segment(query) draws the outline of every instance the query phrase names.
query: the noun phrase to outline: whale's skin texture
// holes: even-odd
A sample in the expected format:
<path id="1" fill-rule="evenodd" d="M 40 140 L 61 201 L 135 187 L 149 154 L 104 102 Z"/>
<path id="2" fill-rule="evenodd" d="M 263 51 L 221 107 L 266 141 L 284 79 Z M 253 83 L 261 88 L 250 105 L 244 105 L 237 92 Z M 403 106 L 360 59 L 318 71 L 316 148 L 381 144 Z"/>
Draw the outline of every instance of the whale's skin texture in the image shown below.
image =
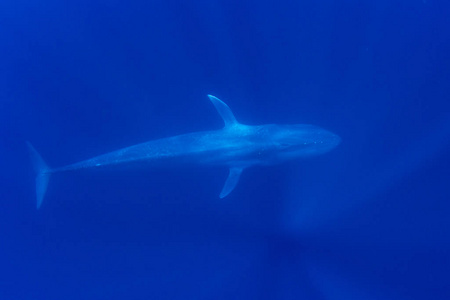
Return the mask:
<path id="1" fill-rule="evenodd" d="M 233 166 L 248 167 L 254 165 L 271 165 L 283 162 L 290 159 L 306 157 L 321 154 L 331 149 L 339 142 L 339 138 L 326 130 L 310 125 L 265 125 L 257 126 L 237 125 L 237 126 L 220 130 L 191 133 L 155 140 L 127 147 L 67 166 L 51 170 L 51 172 L 56 172 L 118 165 L 142 163 L 159 164 L 168 162 L 181 163 L 193 163 L 218 166 Z M 295 143 L 287 141 L 290 136 L 295 137 Z"/>

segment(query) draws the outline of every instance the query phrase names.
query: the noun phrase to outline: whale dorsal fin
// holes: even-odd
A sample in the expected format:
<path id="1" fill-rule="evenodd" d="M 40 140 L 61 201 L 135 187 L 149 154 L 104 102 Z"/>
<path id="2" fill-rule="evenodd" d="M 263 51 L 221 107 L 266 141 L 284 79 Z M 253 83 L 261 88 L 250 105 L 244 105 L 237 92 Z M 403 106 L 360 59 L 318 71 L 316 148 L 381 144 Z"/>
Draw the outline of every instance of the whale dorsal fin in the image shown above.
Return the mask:
<path id="1" fill-rule="evenodd" d="M 226 197 L 229 193 L 233 191 L 239 180 L 241 174 L 243 170 L 243 168 L 239 167 L 231 167 L 229 171 L 229 174 L 224 186 L 220 194 L 220 198 L 222 198 Z"/>
<path id="2" fill-rule="evenodd" d="M 239 124 L 234 116 L 234 115 L 228 105 L 216 97 L 211 95 L 208 95 L 209 98 L 222 118 L 225 124 L 225 127 L 229 127 L 234 126 Z"/>

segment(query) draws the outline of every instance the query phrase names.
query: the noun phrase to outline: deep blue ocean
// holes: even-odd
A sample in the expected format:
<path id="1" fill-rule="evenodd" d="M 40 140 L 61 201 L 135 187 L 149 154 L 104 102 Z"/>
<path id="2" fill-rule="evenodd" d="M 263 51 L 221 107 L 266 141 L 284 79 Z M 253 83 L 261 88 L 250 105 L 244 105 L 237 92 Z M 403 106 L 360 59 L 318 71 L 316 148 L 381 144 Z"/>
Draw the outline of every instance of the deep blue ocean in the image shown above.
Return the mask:
<path id="1" fill-rule="evenodd" d="M 34 299 L 356 299 L 450 299 L 450 2 L 441 0 L 363 1 L 339 0 L 307 1 L 172 1 L 66 1 L 8 0 L 0 2 L 0 130 L 1 192 L 0 227 L 0 300 Z M 337 148 L 321 156 L 268 167 L 256 167 L 245 170 L 235 190 L 223 200 L 218 197 L 228 174 L 227 168 L 191 165 L 70 172 L 52 175 L 42 207 L 36 210 L 35 178 L 26 145 L 29 140 L 51 167 L 59 167 L 138 143 L 191 132 L 220 129 L 224 124 L 206 95 L 216 95 L 230 106 L 238 120 L 245 124 L 314 124 L 338 134 L 343 140 Z"/>

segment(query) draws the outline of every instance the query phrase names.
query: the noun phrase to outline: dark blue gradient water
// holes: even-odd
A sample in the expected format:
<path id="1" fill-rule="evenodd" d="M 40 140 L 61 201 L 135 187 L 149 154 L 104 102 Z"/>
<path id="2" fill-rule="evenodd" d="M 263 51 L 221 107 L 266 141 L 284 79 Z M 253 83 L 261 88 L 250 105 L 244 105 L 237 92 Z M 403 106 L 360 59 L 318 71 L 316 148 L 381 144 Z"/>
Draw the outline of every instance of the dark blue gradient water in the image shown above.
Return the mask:
<path id="1" fill-rule="evenodd" d="M 449 277 L 450 263 L 450 91 L 447 86 L 450 79 L 450 5 L 444 1 L 145 1 L 4 1 L 0 5 L 0 204 L 0 299 L 450 299 Z M 246 124 L 314 124 L 341 136 L 343 142 L 333 151 L 311 159 L 269 167 L 258 167 L 244 171 L 236 189 L 225 200 L 218 197 L 229 171 L 224 168 L 182 166 L 68 173 L 52 176 L 42 208 L 35 210 L 34 177 L 25 142 L 30 141 L 51 167 L 58 167 L 145 141 L 189 132 L 219 129 L 223 123 L 206 95 L 213 94 L 228 103 L 239 120 Z"/>

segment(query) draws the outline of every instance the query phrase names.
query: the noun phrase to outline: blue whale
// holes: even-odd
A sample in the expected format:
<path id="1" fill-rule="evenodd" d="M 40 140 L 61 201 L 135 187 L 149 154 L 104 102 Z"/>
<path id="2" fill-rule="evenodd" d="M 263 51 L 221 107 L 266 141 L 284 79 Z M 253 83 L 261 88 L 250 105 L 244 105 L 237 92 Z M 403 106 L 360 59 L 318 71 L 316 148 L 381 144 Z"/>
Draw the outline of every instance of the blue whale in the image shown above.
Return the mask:
<path id="1" fill-rule="evenodd" d="M 340 143 L 340 139 L 337 135 L 313 125 L 280 125 L 272 124 L 252 126 L 239 123 L 230 108 L 222 101 L 215 96 L 207 95 L 224 121 L 225 125 L 222 129 L 213 131 L 195 132 L 151 141 L 124 148 L 69 165 L 58 168 L 49 168 L 41 157 L 31 144 L 27 142 L 31 158 L 36 175 L 36 204 L 38 209 L 41 205 L 45 195 L 50 175 L 58 172 L 100 168 L 109 166 L 129 164 L 145 164 L 192 163 L 208 165 L 223 166 L 229 168 L 229 175 L 220 194 L 220 198 L 224 198 L 236 187 L 243 169 L 256 165 L 272 165 L 295 159 L 322 154 L 334 148 Z"/>

